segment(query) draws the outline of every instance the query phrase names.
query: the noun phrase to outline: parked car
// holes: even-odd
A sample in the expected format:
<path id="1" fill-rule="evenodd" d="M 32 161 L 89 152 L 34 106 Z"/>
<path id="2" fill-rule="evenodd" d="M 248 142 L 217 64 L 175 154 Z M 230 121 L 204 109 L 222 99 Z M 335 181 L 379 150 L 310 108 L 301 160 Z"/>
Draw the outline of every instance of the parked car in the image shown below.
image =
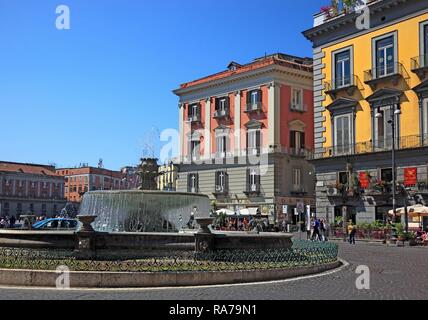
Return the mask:
<path id="1" fill-rule="evenodd" d="M 76 219 L 60 218 L 50 218 L 52 219 L 47 219 L 33 224 L 33 229 L 38 230 L 55 231 L 53 230 L 60 231 L 76 231 L 79 225 L 78 221 Z"/>

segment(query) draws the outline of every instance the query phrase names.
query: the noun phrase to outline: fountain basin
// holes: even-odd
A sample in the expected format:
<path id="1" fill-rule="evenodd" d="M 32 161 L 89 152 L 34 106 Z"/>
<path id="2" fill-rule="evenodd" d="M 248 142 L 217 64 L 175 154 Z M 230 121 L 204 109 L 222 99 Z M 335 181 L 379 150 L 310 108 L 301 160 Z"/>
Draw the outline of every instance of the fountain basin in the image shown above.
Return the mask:
<path id="1" fill-rule="evenodd" d="M 83 199 L 80 210 L 81 215 L 97 216 L 97 220 L 93 225 L 95 230 L 99 232 L 177 232 L 184 229 L 197 228 L 192 224 L 195 218 L 204 217 L 208 218 L 210 211 L 210 201 L 208 196 L 190 193 L 147 191 L 131 190 L 133 191 L 95 191 L 86 193 Z"/>

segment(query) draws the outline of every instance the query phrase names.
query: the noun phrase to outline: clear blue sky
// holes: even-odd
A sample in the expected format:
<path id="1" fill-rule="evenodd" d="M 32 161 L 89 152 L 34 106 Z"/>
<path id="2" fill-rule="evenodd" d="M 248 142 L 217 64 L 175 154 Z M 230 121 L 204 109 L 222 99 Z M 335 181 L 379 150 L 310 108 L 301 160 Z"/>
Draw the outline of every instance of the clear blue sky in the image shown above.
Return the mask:
<path id="1" fill-rule="evenodd" d="M 95 165 L 101 157 L 106 168 L 117 169 L 123 165 L 136 164 L 143 153 L 144 145 L 156 130 L 178 127 L 178 99 L 171 91 L 181 83 L 223 70 L 231 60 L 244 63 L 268 53 L 280 52 L 306 56 L 311 56 L 311 45 L 300 33 L 311 26 L 313 14 L 330 1 L 324 0 L 297 1 L 283 0 L 246 1 L 220 0 L 169 0 L 165 1 L 125 0 L 0 0 L 0 103 L 1 117 L 0 160 L 40 163 L 55 163 L 59 166 L 73 166 L 83 162 Z M 67 4 L 71 11 L 71 30 L 58 31 L 55 26 L 57 5 Z"/>

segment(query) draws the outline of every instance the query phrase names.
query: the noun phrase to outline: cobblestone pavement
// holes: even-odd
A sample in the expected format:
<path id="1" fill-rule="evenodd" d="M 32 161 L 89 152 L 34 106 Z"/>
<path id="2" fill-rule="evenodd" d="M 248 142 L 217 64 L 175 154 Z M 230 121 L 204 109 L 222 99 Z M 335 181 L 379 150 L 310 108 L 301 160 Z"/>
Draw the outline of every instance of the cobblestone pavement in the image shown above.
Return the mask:
<path id="1" fill-rule="evenodd" d="M 355 246 L 340 243 L 340 257 L 349 262 L 349 266 L 337 272 L 319 277 L 314 277 L 293 281 L 258 284 L 201 288 L 153 289 L 129 290 L 105 290 L 59 291 L 55 290 L 0 288 L 0 300 L 16 299 L 64 299 L 68 300 L 83 299 L 107 299 L 148 300 L 152 299 L 161 300 L 203 300 L 207 299 L 234 300 L 245 300 L 332 299 L 368 299 L 372 300 L 387 299 L 428 299 L 428 274 L 427 270 L 428 258 L 428 248 L 406 248 L 386 247 L 381 245 L 360 243 Z M 371 276 L 371 290 L 357 290 L 355 282 L 358 276 L 355 271 L 358 265 L 366 265 L 370 268 Z"/>

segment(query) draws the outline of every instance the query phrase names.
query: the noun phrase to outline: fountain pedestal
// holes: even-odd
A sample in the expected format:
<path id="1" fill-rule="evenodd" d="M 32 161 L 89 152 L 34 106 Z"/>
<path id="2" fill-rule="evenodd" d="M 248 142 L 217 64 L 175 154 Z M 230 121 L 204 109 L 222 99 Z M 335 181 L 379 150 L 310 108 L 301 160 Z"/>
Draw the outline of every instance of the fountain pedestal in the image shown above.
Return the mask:
<path id="1" fill-rule="evenodd" d="M 212 234 L 210 229 L 209 228 L 209 224 L 210 226 L 213 222 L 213 218 L 196 218 L 196 222 L 200 227 L 199 231 L 195 234 L 195 248 L 196 252 L 201 253 L 203 253 L 208 252 L 213 250 L 215 246 L 214 242 L 215 238 L 214 234 Z"/>
<path id="2" fill-rule="evenodd" d="M 82 225 L 81 229 L 76 233 L 77 239 L 76 247 L 75 252 L 77 254 L 77 258 L 82 260 L 93 259 L 96 254 L 96 242 L 95 244 L 96 237 L 96 233 L 91 225 L 95 220 L 98 216 L 88 216 L 80 215 L 76 217 Z"/>

